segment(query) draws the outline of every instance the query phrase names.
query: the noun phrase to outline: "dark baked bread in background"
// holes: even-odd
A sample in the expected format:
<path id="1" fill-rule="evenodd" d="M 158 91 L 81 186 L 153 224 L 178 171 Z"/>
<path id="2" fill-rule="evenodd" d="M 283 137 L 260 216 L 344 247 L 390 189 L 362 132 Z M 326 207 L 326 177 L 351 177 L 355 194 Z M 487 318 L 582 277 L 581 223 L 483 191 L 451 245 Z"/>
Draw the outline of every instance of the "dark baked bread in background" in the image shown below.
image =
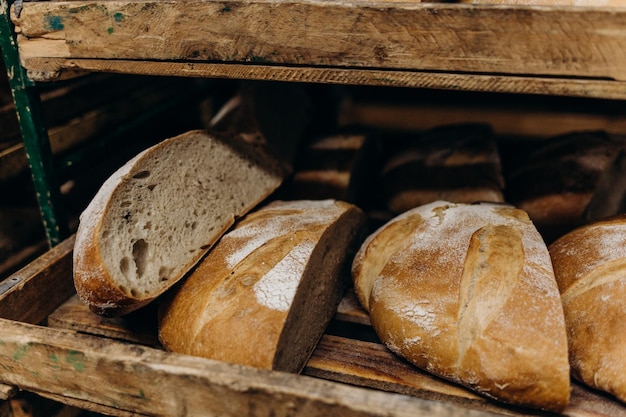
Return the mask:
<path id="1" fill-rule="evenodd" d="M 443 200 L 462 203 L 471 203 L 479 201 L 504 202 L 503 193 L 504 182 L 502 176 L 498 148 L 490 126 L 481 124 L 444 125 L 399 142 L 397 148 L 391 150 L 383 165 L 379 185 L 385 206 L 394 213 L 401 213 L 415 207 L 438 200 Z"/>
<path id="2" fill-rule="evenodd" d="M 280 198 L 297 200 L 302 199 L 336 199 L 356 204 L 364 208 L 370 204 L 372 196 L 370 191 L 375 179 L 379 152 L 379 138 L 377 132 L 370 129 L 355 127 L 347 127 L 314 137 L 302 147 L 296 160 L 294 173 L 281 190 Z"/>
<path id="3" fill-rule="evenodd" d="M 583 214 L 596 190 L 602 175 L 610 166 L 620 149 L 624 149 L 626 142 L 622 138 L 610 135 L 604 132 L 573 132 L 573 133 L 548 139 L 539 143 L 533 142 L 528 143 L 528 152 L 519 158 L 509 169 L 506 175 L 506 198 L 508 202 L 526 211 L 544 238 L 548 243 L 586 222 Z"/>

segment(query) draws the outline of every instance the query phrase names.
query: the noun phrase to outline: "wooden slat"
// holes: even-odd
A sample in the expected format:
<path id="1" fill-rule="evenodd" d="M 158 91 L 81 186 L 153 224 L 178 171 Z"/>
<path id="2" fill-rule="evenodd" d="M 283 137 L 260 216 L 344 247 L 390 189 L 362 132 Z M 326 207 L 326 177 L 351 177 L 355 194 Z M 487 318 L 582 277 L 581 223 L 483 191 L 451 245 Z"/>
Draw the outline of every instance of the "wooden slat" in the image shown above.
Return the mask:
<path id="1" fill-rule="evenodd" d="M 519 7 L 402 2 L 301 0 L 297 1 L 257 0 L 214 1 L 200 0 L 178 1 L 91 1 L 30 2 L 14 21 L 20 34 L 19 43 L 22 57 L 69 58 L 211 61 L 414 70 L 607 78 L 626 80 L 626 8 L 550 7 Z"/>
<path id="2" fill-rule="evenodd" d="M 614 99 L 626 99 L 626 82 L 609 80 L 584 79 L 528 76 L 510 76 L 498 74 L 477 74 L 367 69 L 310 67 L 300 67 L 273 65 L 193 62 L 147 61 L 96 59 L 50 58 L 34 57 L 24 59 L 24 63 L 31 78 L 43 82 L 63 78 L 68 71 L 106 72 L 151 75 L 157 74 L 173 76 L 262 80 L 335 84 L 401 87 L 413 87 L 446 90 L 549 95 Z"/>
<path id="3" fill-rule="evenodd" d="M 545 415 L 539 411 L 505 406 L 479 396 L 472 392 L 452 383 L 432 376 L 399 359 L 380 344 L 349 339 L 341 337 L 325 335 L 319 344 L 304 371 L 304 374 L 360 386 L 365 386 L 391 392 L 403 393 L 429 399 L 445 401 L 472 409 L 477 409 L 510 416 L 534 416 Z M 575 417 L 626 417 L 626 407 L 611 397 L 588 389 L 573 381 L 570 403 L 561 415 Z"/>
<path id="4" fill-rule="evenodd" d="M 72 279 L 72 253 L 74 242 L 74 235 L 50 250 L 23 268 L 8 277 L 0 283 L 0 317 L 28 323 L 38 323 L 45 319 L 49 314 L 72 295 L 75 291 Z"/>
<path id="5" fill-rule="evenodd" d="M 535 416 L 543 414 L 536 411 L 504 406 L 480 396 L 456 384 L 440 379 L 420 370 L 393 354 L 379 342 L 364 341 L 350 337 L 326 334 L 320 341 L 303 371 L 304 375 L 394 393 L 410 395 L 419 398 L 450 403 L 465 408 L 487 411 L 510 416 Z M 154 325 L 156 321 L 156 310 L 148 311 L 137 317 L 104 319 L 90 312 L 84 304 L 75 297 L 65 303 L 49 316 L 48 325 L 95 335 L 103 336 L 159 347 Z M 564 415 L 574 417 L 626 417 L 626 407 L 608 396 L 595 392 L 574 383 L 570 407 L 565 410 Z M 364 312 L 355 302 L 353 293 L 349 292 L 340 306 L 335 320 L 344 321 L 344 329 L 351 325 L 359 326 L 369 322 L 364 320 Z"/>
<path id="6" fill-rule="evenodd" d="M 354 387 L 310 377 L 241 367 L 194 357 L 169 353 L 154 349 L 76 333 L 72 331 L 42 327 L 0 319 L 0 381 L 16 385 L 21 388 L 103 405 L 123 412 L 127 416 L 129 411 L 156 416 L 287 416 L 291 415 L 322 416 L 484 416 L 493 414 L 469 409 L 452 404 Z"/>
<path id="7" fill-rule="evenodd" d="M 604 131 L 611 134 L 626 135 L 626 115 L 606 114 L 591 112 L 593 104 L 584 112 L 568 111 L 562 108 L 546 109 L 534 109 L 517 105 L 513 99 L 508 103 L 502 103 L 495 100 L 493 105 L 475 104 L 469 99 L 467 103 L 460 103 L 456 105 L 440 104 L 424 101 L 418 101 L 414 103 L 393 103 L 385 101 L 355 102 L 345 106 L 342 115 L 342 123 L 348 125 L 356 124 L 387 129 L 411 131 L 422 131 L 445 125 L 468 123 L 487 123 L 492 127 L 495 135 L 522 137 L 530 139 L 543 139 L 573 132 L 592 131 Z"/>
<path id="8" fill-rule="evenodd" d="M 7 400 L 15 396 L 15 395 L 18 391 L 18 390 L 15 386 L 3 384 L 0 384 L 0 400 Z"/>
<path id="9" fill-rule="evenodd" d="M 92 313 L 80 299 L 75 295 L 49 315 L 47 322 L 48 326 L 69 329 L 85 333 L 133 342 L 148 346 L 161 347 L 156 335 L 156 311 L 150 306 L 140 310 L 128 316 L 107 318 Z"/>
<path id="10" fill-rule="evenodd" d="M 170 83 L 156 83 L 150 84 L 140 83 L 127 91 L 119 91 L 117 97 L 94 108 L 84 107 L 81 114 L 69 114 L 72 118 L 59 125 L 49 125 L 48 135 L 53 154 L 57 155 L 67 151 L 89 140 L 109 132 L 141 115 L 149 114 L 151 110 L 188 92 L 181 90 L 180 86 Z M 28 162 L 24 145 L 20 142 L 1 152 L 0 153 L 0 181 L 12 178 L 18 175 L 28 168 Z M 76 97 L 76 101 L 80 101 L 80 97 Z"/>

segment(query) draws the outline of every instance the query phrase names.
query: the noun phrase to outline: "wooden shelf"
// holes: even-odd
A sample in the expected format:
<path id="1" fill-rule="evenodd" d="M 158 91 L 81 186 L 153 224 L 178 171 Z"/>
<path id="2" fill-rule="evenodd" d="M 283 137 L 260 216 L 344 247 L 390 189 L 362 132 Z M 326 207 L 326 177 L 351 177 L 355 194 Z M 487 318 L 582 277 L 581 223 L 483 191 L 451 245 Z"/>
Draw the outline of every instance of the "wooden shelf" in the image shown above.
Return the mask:
<path id="1" fill-rule="evenodd" d="M 354 296 L 349 293 L 339 306 L 332 325 L 321 340 L 301 375 L 255 369 L 164 351 L 157 340 L 156 329 L 157 308 L 150 307 L 120 318 L 103 318 L 92 313 L 76 298 L 72 281 L 72 252 L 74 241 L 73 235 L 11 277 L 0 291 L 0 378 L 0 398 L 10 396 L 14 386 L 70 405 L 114 416 L 157 416 L 202 415 L 246 416 L 289 415 L 354 417 L 457 416 L 461 417 L 502 415 L 514 417 L 543 416 L 549 414 L 497 403 L 464 388 L 421 371 L 391 353 L 377 339 L 366 314 L 359 306 Z M 570 404 L 561 415 L 575 417 L 626 417 L 626 407 L 608 395 L 591 390 L 573 381 Z"/>
<path id="2" fill-rule="evenodd" d="M 367 85 L 421 87 L 452 90 L 485 91 L 625 99 L 626 92 L 626 8 L 607 8 L 528 6 L 501 6 L 383 1 L 278 1 L 274 0 L 228 1 L 195 0 L 177 1 L 90 1 L 27 2 L 19 18 L 13 14 L 21 57 L 30 77 L 40 81 L 59 79 L 85 71 L 95 71 L 203 77 L 273 80 Z"/>

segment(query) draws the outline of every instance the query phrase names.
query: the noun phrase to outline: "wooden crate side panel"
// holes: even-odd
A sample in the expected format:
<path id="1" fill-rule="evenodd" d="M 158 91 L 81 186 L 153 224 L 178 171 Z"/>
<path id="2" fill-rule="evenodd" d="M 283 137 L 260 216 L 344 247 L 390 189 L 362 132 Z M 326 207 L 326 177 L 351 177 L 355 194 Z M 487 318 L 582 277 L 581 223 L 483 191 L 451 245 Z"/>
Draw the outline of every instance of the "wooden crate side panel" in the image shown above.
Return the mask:
<path id="1" fill-rule="evenodd" d="M 0 319 L 0 381 L 16 385 L 24 389 L 100 404 L 128 415 L 128 411 L 155 416 L 292 416 L 296 415 L 317 416 L 486 416 L 492 414 L 468 409 L 451 404 L 362 389 L 299 375 L 259 370 L 252 368 L 235 366 L 195 357 L 173 354 L 150 348 L 79 334 L 74 332 L 31 325 Z"/>
<path id="2" fill-rule="evenodd" d="M 32 79 L 45 82 L 60 79 L 77 72 L 106 72 L 148 75 L 162 75 L 188 77 L 223 78 L 315 83 L 427 88 L 444 90 L 532 94 L 617 99 L 626 99 L 626 82 L 600 79 L 587 79 L 509 76 L 500 75 L 407 71 L 397 70 L 297 67 L 253 64 L 155 61 L 144 61 L 76 58 L 46 58 L 34 57 L 23 60 L 29 75 Z"/>
<path id="3" fill-rule="evenodd" d="M 0 283 L 0 317 L 28 323 L 40 323 L 55 309 L 75 292 L 72 276 L 72 254 L 74 243 L 74 235 L 59 244 L 20 270 L 8 277 Z"/>
<path id="4" fill-rule="evenodd" d="M 206 1 L 195 0 L 174 2 L 149 1 L 43 2 L 29 3 L 14 21 L 20 34 L 19 42 L 22 55 L 25 59 L 34 57 L 212 61 L 344 67 L 450 71 L 458 72 L 598 77 L 626 79 L 626 10 L 558 7 L 505 7 L 408 3 L 362 2 Z"/>

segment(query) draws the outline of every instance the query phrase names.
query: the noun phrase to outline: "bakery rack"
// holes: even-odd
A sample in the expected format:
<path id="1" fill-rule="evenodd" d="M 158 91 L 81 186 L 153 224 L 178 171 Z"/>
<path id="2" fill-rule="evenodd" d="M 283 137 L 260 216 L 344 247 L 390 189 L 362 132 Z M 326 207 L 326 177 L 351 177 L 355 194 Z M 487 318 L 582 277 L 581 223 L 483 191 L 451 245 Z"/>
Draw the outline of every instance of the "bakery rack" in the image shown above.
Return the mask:
<path id="1" fill-rule="evenodd" d="M 359 0 L 354 1 L 277 1 L 273 0 L 229 1 L 188 0 L 182 1 L 143 0 L 119 1 L 40 1 L 25 3 L 18 18 L 9 0 L 2 0 L 0 22 L 2 45 L 28 154 L 30 158 L 39 201 L 50 242 L 56 245 L 67 233 L 56 189 L 49 148 L 34 82 L 56 80 L 91 72 L 103 72 L 212 78 L 224 78 L 363 85 L 417 87 L 447 90 L 497 92 L 619 99 L 626 99 L 626 8 L 554 7 L 525 7 Z"/>
<path id="2" fill-rule="evenodd" d="M 0 0 L 0 39 L 51 250 L 0 284 L 0 382 L 0 398 L 10 398 L 19 388 L 69 404 L 112 415 L 234 415 L 434 416 L 545 415 L 539 412 L 502 407 L 461 388 L 416 372 L 387 352 L 372 334 L 366 315 L 347 296 L 302 375 L 265 372 L 164 352 L 155 340 L 150 320 L 138 320 L 149 328 L 137 328 L 135 321 L 97 319 L 74 301 L 71 274 L 72 237 L 68 233 L 58 199 L 55 174 L 35 83 L 65 79 L 96 72 L 226 79 L 235 79 L 414 88 L 626 100 L 626 8 L 531 6 L 504 6 L 359 0 L 103 0 L 37 1 L 25 3 L 18 17 L 12 1 Z M 564 415 L 579 416 L 626 416 L 626 408 L 612 399 L 574 384 L 572 403 Z"/>

